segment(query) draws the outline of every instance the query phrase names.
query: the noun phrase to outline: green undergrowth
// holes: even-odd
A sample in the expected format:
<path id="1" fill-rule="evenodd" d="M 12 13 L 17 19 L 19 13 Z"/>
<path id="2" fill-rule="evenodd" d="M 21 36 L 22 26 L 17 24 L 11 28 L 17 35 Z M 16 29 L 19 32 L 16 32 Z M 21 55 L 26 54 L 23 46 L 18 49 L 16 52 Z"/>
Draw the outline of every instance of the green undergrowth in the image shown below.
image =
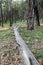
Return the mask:
<path id="1" fill-rule="evenodd" d="M 13 33 L 13 30 L 9 28 L 10 29 L 4 30 L 0 30 L 0 40 L 6 40 L 12 37 Z"/>

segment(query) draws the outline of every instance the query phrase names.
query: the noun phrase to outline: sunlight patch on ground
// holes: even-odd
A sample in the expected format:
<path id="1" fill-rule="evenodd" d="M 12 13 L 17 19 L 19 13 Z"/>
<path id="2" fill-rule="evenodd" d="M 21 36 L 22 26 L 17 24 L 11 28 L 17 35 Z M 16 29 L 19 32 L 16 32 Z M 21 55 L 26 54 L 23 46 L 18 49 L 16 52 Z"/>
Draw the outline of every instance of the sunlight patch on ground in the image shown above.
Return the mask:
<path id="1" fill-rule="evenodd" d="M 0 30 L 8 30 L 10 28 L 8 27 L 0 27 Z"/>
<path id="2" fill-rule="evenodd" d="M 42 25 L 43 25 L 43 24 L 39 24 Z"/>

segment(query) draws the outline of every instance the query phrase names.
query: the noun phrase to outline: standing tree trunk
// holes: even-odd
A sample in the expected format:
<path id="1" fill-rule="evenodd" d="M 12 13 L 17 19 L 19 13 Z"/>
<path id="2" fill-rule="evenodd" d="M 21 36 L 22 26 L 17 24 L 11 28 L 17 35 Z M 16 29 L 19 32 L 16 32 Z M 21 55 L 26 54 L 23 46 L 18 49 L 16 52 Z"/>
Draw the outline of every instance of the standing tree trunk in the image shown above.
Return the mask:
<path id="1" fill-rule="evenodd" d="M 28 20 L 27 24 L 28 22 L 27 29 L 29 30 L 33 30 L 34 28 L 34 13 L 33 4 L 33 0 L 29 0 L 29 11 L 28 12 L 29 16 Z"/>
<path id="2" fill-rule="evenodd" d="M 36 22 L 37 26 L 40 26 L 39 15 L 38 7 L 38 3 L 37 0 L 33 0 L 34 8 L 34 13 L 36 17 Z"/>
<path id="3" fill-rule="evenodd" d="M 12 16 L 11 5 L 10 6 L 10 12 L 9 10 L 10 17 L 9 15 L 10 21 L 10 27 L 12 27 Z"/>
<path id="4" fill-rule="evenodd" d="M 2 24 L 2 28 L 3 26 L 3 18 L 2 7 L 2 2 L 0 0 L 0 9 L 1 15 L 0 13 L 1 19 L 0 23 Z"/>
<path id="5" fill-rule="evenodd" d="M 3 28 L 3 18 L 2 7 L 1 8 L 1 15 L 2 21 L 1 19 L 2 26 Z"/>
<path id="6" fill-rule="evenodd" d="M 1 14 L 1 0 L 0 3 L 0 26 L 1 24 L 1 19 L 2 21 Z"/>
<path id="7" fill-rule="evenodd" d="M 10 28 L 12 26 L 13 22 L 13 9 L 11 7 L 10 14 Z"/>

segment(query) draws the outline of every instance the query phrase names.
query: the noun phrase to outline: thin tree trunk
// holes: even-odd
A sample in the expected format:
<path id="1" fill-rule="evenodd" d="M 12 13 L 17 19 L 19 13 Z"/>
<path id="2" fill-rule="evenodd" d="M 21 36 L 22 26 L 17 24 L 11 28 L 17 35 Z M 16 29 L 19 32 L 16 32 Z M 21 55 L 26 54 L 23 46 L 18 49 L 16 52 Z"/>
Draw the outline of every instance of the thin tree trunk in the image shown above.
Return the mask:
<path id="1" fill-rule="evenodd" d="M 13 22 L 13 11 L 11 7 L 10 16 L 10 28 L 12 26 Z"/>
<path id="2" fill-rule="evenodd" d="M 1 18 L 2 28 L 3 26 L 3 17 L 2 8 L 2 4 L 0 4 L 1 12 Z"/>
<path id="3" fill-rule="evenodd" d="M 28 12 L 29 16 L 27 28 L 29 30 L 33 30 L 34 28 L 34 13 L 33 4 L 33 0 L 29 0 L 29 14 Z"/>
<path id="4" fill-rule="evenodd" d="M 0 0 L 0 16 L 1 18 L 0 23 L 1 26 L 1 23 L 3 28 L 3 19 L 2 8 L 2 4 Z"/>
<path id="5" fill-rule="evenodd" d="M 1 15 L 2 19 L 1 24 L 2 22 L 2 28 L 3 26 L 3 18 L 2 7 L 1 8 Z"/>

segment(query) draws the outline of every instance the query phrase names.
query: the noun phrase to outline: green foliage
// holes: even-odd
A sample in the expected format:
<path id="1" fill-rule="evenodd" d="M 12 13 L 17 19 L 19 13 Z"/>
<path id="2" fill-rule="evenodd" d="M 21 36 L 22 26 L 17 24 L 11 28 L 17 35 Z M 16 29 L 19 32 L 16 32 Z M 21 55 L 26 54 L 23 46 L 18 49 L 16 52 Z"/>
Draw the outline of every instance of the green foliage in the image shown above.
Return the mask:
<path id="1" fill-rule="evenodd" d="M 38 58 L 43 58 L 43 50 L 40 51 L 36 53 L 38 54 L 35 54 L 35 56 L 38 60 Z"/>
<path id="2" fill-rule="evenodd" d="M 38 0 L 40 6 L 43 10 L 43 0 Z"/>
<path id="3" fill-rule="evenodd" d="M 40 0 L 40 4 L 43 9 L 43 0 Z"/>

